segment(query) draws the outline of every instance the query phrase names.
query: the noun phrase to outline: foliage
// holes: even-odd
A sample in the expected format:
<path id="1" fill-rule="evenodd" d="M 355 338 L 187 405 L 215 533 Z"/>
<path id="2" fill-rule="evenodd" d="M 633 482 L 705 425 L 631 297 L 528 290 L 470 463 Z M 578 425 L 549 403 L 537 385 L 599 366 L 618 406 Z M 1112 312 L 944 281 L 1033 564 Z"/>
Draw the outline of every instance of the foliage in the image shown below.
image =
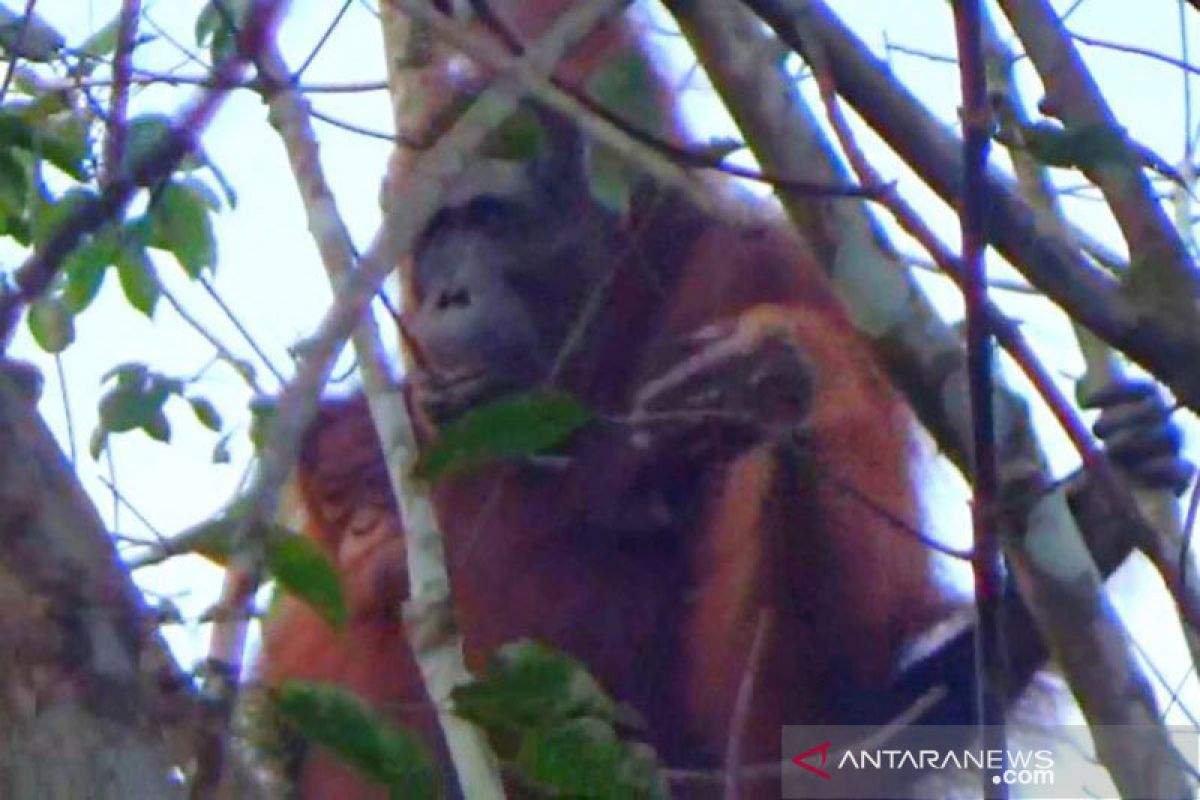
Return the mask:
<path id="1" fill-rule="evenodd" d="M 575 398 L 562 392 L 532 391 L 500 399 L 471 410 L 442 430 L 437 441 L 422 452 L 415 471 L 418 478 L 433 481 L 450 474 L 473 470 L 493 461 L 537 455 L 558 446 L 593 417 Z"/>
<path id="2" fill-rule="evenodd" d="M 309 740 L 331 751 L 350 764 L 359 772 L 387 788 L 392 797 L 418 799 L 438 796 L 438 777 L 429 753 L 415 734 L 389 724 L 358 698 L 338 687 L 293 680 L 280 688 L 273 698 L 273 708 L 283 722 Z"/>
<path id="3" fill-rule="evenodd" d="M 454 690 L 454 712 L 480 725 L 489 735 L 497 752 L 524 782 L 550 796 L 574 798 L 652 798 L 668 796 L 652 749 L 623 738 L 618 731 L 627 716 L 587 671 L 584 665 L 564 654 L 534 641 L 519 641 L 502 646 L 489 661 L 486 671 L 475 682 Z"/>

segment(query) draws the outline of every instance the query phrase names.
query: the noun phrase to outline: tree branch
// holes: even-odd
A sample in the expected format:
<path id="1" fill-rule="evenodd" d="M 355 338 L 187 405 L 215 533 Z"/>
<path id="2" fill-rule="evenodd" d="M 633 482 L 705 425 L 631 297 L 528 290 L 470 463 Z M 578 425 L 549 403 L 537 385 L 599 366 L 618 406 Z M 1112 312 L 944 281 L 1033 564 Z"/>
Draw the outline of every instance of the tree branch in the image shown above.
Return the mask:
<path id="1" fill-rule="evenodd" d="M 214 87 L 202 93 L 179 117 L 169 133 L 124 174 L 116 176 L 98 195 L 82 201 L 74 211 L 62 221 L 41 247 L 36 249 L 14 273 L 15 285 L 0 285 L 0 354 L 6 352 L 23 308 L 44 293 L 57 274 L 63 260 L 87 235 L 118 218 L 140 187 L 156 184 L 171 174 L 186 155 L 192 151 L 201 130 L 207 125 L 231 87 L 239 82 L 246 62 L 243 52 L 255 52 L 265 37 L 269 37 L 288 0 L 255 0 L 255 8 L 241 34 L 244 45 L 215 68 Z"/>
<path id="2" fill-rule="evenodd" d="M 988 191 L 991 198 L 985 229 L 989 241 L 1038 288 L 1104 339 L 1142 365 L 1172 389 L 1178 399 L 1191 408 L 1200 410 L 1200 372 L 1190 366 L 1200 360 L 1200 324 L 1190 327 L 1166 323 L 1160 316 L 1131 301 L 1113 278 L 1094 269 L 1078 251 L 1039 230 L 1036 216 L 999 175 L 989 172 Z M 816 47 L 822 48 L 838 91 L 944 201 L 957 206 L 963 196 L 961 142 L 922 107 L 916 99 L 892 79 L 887 69 L 837 18 L 821 0 L 744 0 L 794 49 L 806 56 Z"/>

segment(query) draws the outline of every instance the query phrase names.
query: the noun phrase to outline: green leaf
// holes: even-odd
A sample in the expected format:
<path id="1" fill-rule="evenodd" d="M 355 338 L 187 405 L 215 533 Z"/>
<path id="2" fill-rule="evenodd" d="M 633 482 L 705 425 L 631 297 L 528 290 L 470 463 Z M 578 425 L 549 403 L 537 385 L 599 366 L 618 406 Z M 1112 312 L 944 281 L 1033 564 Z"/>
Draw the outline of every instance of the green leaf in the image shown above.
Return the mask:
<path id="1" fill-rule="evenodd" d="M 26 167 L 16 155 L 11 148 L 0 148 L 0 207 L 6 214 L 19 217 L 24 216 L 30 197 L 29 173 Z"/>
<path id="2" fill-rule="evenodd" d="M 277 410 L 277 402 L 274 398 L 266 397 L 256 397 L 250 402 L 249 409 L 251 413 L 251 422 L 249 432 L 249 437 L 257 452 L 261 451 L 265 444 Z"/>
<path id="3" fill-rule="evenodd" d="M 644 54 L 633 53 L 610 59 L 588 79 L 588 93 L 603 106 L 643 131 L 660 134 L 665 130 L 668 120 L 664 119 L 657 93 L 658 80 Z M 594 198 L 614 212 L 622 215 L 628 212 L 633 189 L 637 182 L 639 175 L 626 158 L 607 146 L 595 146 L 586 165 L 590 192 Z"/>
<path id="4" fill-rule="evenodd" d="M 197 17 L 194 29 L 195 43 L 201 47 L 206 46 L 211 41 L 213 36 L 224 27 L 222 16 L 214 5 L 210 2 L 205 5 Z"/>
<path id="5" fill-rule="evenodd" d="M 171 118 L 166 115 L 158 113 L 146 113 L 130 119 L 127 125 L 125 148 L 122 154 L 121 167 L 122 174 L 130 174 L 137 165 L 142 164 L 175 133 Z M 182 170 L 194 169 L 203 164 L 203 160 L 193 153 L 184 158 L 179 165 Z"/>
<path id="6" fill-rule="evenodd" d="M 66 174 L 79 180 L 87 178 L 83 163 L 89 152 L 87 123 L 70 109 L 60 110 L 54 102 L 33 101 L 13 101 L 0 108 L 0 144 L 19 148 L 46 159 Z"/>
<path id="7" fill-rule="evenodd" d="M 274 534 L 269 537 L 265 557 L 266 567 L 281 587 L 307 604 L 332 626 L 341 629 L 349 618 L 339 574 L 323 549 L 309 537 L 292 534 Z"/>
<path id="8" fill-rule="evenodd" d="M 484 673 L 478 680 L 455 689 L 452 695 L 455 713 L 488 729 L 527 729 L 585 716 L 610 721 L 618 719 L 616 705 L 578 660 L 538 642 L 523 640 L 503 645 L 492 655 Z"/>
<path id="9" fill-rule="evenodd" d="M 420 799 L 438 797 L 438 780 L 431 756 L 418 737 L 409 731 L 392 725 L 354 695 L 339 687 L 303 681 L 288 681 L 273 696 L 273 709 L 284 722 L 308 739 L 331 751 L 360 773 L 385 786 L 393 797 Z"/>
<path id="10" fill-rule="evenodd" d="M 145 363 L 135 362 L 125 362 L 114 367 L 105 372 L 101 377 L 102 383 L 115 379 L 118 385 L 124 387 L 140 387 L 150 378 L 151 374 L 149 367 Z"/>
<path id="11" fill-rule="evenodd" d="M 533 391 L 501 399 L 470 411 L 443 430 L 434 444 L 421 455 L 415 471 L 417 477 L 432 481 L 451 473 L 468 471 L 499 460 L 528 456 L 547 451 L 562 443 L 573 433 L 592 419 L 592 414 L 573 396 L 560 392 Z"/>
<path id="12" fill-rule="evenodd" d="M 103 236 L 97 237 L 93 236 L 72 251 L 63 261 L 62 270 L 65 281 L 63 299 L 72 312 L 78 314 L 89 306 L 98 294 L 109 266 L 114 263 L 116 252 L 115 247 L 110 237 Z"/>
<path id="13" fill-rule="evenodd" d="M 35 242 L 40 246 L 45 244 L 73 214 L 84 205 L 95 200 L 94 192 L 81 187 L 76 187 L 69 190 L 56 200 L 38 204 L 33 213 L 33 231 Z"/>
<path id="14" fill-rule="evenodd" d="M 231 431 L 222 435 L 215 444 L 212 453 L 212 462 L 215 464 L 229 464 L 232 460 L 232 455 L 229 448 L 230 442 L 233 432 Z"/>
<path id="15" fill-rule="evenodd" d="M 85 179 L 88 175 L 84 165 L 90 154 L 90 122 L 72 109 L 64 111 L 47 115 L 36 122 L 38 137 L 35 141 L 34 151 L 42 154 L 56 167 L 68 175 L 79 180 Z"/>
<path id="16" fill-rule="evenodd" d="M 161 289 L 153 264 L 145 250 L 135 244 L 127 244 L 117 249 L 115 263 L 122 288 L 129 304 L 147 316 L 152 316 L 161 294 Z"/>
<path id="17" fill-rule="evenodd" d="M 605 146 L 595 146 L 586 164 L 587 179 L 589 191 L 593 198 L 614 213 L 624 216 L 629 211 L 634 188 L 637 182 L 637 174 L 625 158 Z"/>
<path id="18" fill-rule="evenodd" d="M 32 14 L 27 23 L 24 17 L 0 6 L 0 48 L 8 58 L 15 56 L 29 61 L 47 63 L 56 59 L 65 42 L 61 34 L 37 14 Z"/>
<path id="19" fill-rule="evenodd" d="M 667 798 L 668 792 L 652 751 L 643 745 L 621 741 L 611 725 L 601 720 L 582 718 L 532 732 L 524 740 L 516 759 L 517 769 L 521 776 L 557 796 L 621 800 L 625 798 Z"/>
<path id="20" fill-rule="evenodd" d="M 155 424 L 152 420 L 158 415 L 162 414 L 163 403 L 167 402 L 168 392 L 161 387 L 156 385 L 135 387 L 118 385 L 100 399 L 100 423 L 104 431 L 111 433 L 122 433 Z"/>
<path id="21" fill-rule="evenodd" d="M 137 164 L 145 161 L 150 153 L 172 135 L 173 128 L 170 118 L 164 114 L 152 113 L 137 116 L 129 120 L 127 125 L 124 150 L 121 165 L 122 172 L 127 173 Z"/>
<path id="22" fill-rule="evenodd" d="M 602 67 L 589 77 L 586 87 L 589 95 L 606 108 L 641 130 L 652 133 L 663 133 L 669 120 L 664 119 L 659 95 L 659 82 L 652 64 L 644 53 L 630 52 L 607 60 Z"/>
<path id="23" fill-rule="evenodd" d="M 210 401 L 202 397 L 188 397 L 187 400 L 200 424 L 212 431 L 219 433 L 223 426 L 222 418 Z"/>
<path id="24" fill-rule="evenodd" d="M 1099 123 L 1068 129 L 1046 121 L 1021 128 L 1021 135 L 1026 148 L 1034 158 L 1047 165 L 1065 168 L 1091 169 L 1105 162 L 1120 161 L 1126 158 L 1124 130 Z"/>
<path id="25" fill-rule="evenodd" d="M 76 48 L 76 54 L 90 60 L 98 60 L 112 54 L 116 51 L 122 14 L 118 12 L 114 17 L 93 33 L 82 43 Z"/>
<path id="26" fill-rule="evenodd" d="M 51 353 L 59 353 L 66 349 L 74 340 L 75 336 L 73 315 L 60 297 L 54 296 L 43 296 L 34 302 L 29 309 L 27 320 L 30 331 L 38 345 L 44 350 Z"/>
<path id="27" fill-rule="evenodd" d="M 31 149 L 35 133 L 32 123 L 20 113 L 20 107 L 11 103 L 0 108 L 0 144 L 19 147 L 27 150 Z"/>
<path id="28" fill-rule="evenodd" d="M 173 395 L 183 396 L 185 385 L 183 381 L 150 370 L 146 365 L 138 363 L 126 363 L 109 370 L 102 379 L 106 382 L 115 379 L 115 384 L 101 398 L 99 410 L 100 421 L 99 430 L 102 435 L 125 432 L 139 428 L 152 438 L 165 443 L 171 440 L 171 427 L 164 410 L 165 403 Z"/>
<path id="29" fill-rule="evenodd" d="M 220 211 L 223 207 L 221 195 L 204 181 L 189 175 L 177 181 L 188 190 L 201 198 L 211 211 Z"/>
<path id="30" fill-rule="evenodd" d="M 195 29 L 196 43 L 200 46 L 209 46 L 213 61 L 218 62 L 234 54 L 236 50 L 236 30 L 245 23 L 251 0 L 222 0 L 222 6 L 218 7 L 214 1 L 210 0 L 197 18 Z"/>
<path id="31" fill-rule="evenodd" d="M 207 197 L 192 185 L 180 182 L 172 182 L 165 185 L 156 196 L 149 209 L 151 223 L 149 245 L 171 252 L 190 277 L 197 278 L 206 269 L 215 264 L 216 242 L 210 218 L 210 211 Z"/>
<path id="32" fill-rule="evenodd" d="M 92 433 L 89 439 L 89 452 L 93 460 L 98 460 L 106 447 L 108 442 L 108 434 L 103 428 L 97 427 Z"/>
<path id="33" fill-rule="evenodd" d="M 210 161 L 206 161 L 205 164 L 210 170 L 221 189 L 226 203 L 231 208 L 236 208 L 238 200 L 237 192 L 234 186 L 216 164 Z"/>
<path id="34" fill-rule="evenodd" d="M 490 660 L 479 680 L 453 690 L 453 712 L 484 727 L 501 757 L 511 759 L 520 776 L 549 795 L 586 798 L 667 797 L 667 792 L 651 748 L 619 739 L 615 726 L 622 712 L 579 661 L 532 640 L 503 645 Z"/>
<path id="35" fill-rule="evenodd" d="M 160 409 L 154 413 L 143 423 L 141 427 L 144 432 L 152 438 L 163 443 L 169 443 L 171 438 L 171 430 L 169 422 L 164 412 Z"/>
<path id="36" fill-rule="evenodd" d="M 534 111 L 527 106 L 522 106 L 489 134 L 480 148 L 480 155 L 489 158 L 521 162 L 527 162 L 533 160 L 545 146 L 545 134 Z"/>

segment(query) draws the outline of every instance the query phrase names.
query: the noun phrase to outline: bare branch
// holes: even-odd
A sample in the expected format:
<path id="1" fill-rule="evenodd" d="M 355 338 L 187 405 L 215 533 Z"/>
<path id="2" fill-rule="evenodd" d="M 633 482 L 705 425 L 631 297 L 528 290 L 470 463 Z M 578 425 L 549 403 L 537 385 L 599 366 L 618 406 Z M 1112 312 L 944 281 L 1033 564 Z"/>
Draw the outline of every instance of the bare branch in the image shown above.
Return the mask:
<path id="1" fill-rule="evenodd" d="M 996 512 L 999 489 L 996 424 L 993 402 L 993 331 L 986 283 L 984 217 L 990 199 L 986 176 L 990 138 L 991 114 L 987 96 L 982 48 L 980 0 L 955 0 L 953 4 L 962 95 L 963 155 L 963 196 L 958 208 L 962 242 L 961 261 L 966 318 L 967 357 L 973 440 L 974 472 L 972 514 L 974 537 L 973 570 L 977 621 L 975 657 L 975 700 L 978 707 L 984 749 L 1000 751 L 1006 750 L 1005 707 L 1009 673 L 1004 642 L 1006 621 L 1001 611 L 1005 582 L 1001 540 L 1002 521 Z M 1007 797 L 1007 791 L 994 770 L 988 769 L 981 774 L 985 794 Z"/>
<path id="2" fill-rule="evenodd" d="M 1046 0 L 1001 0 L 1000 4 L 1036 68 L 1047 93 L 1041 104 L 1043 112 L 1062 120 L 1069 134 L 1091 133 L 1104 136 L 1103 154 L 1080 164 L 1080 168 L 1101 189 L 1130 249 L 1131 265 L 1126 285 L 1141 313 L 1165 316 L 1164 325 L 1200 328 L 1200 276 L 1180 236 L 1157 198 L 1141 167 L 1141 159 L 1079 55 L 1062 22 Z"/>
<path id="3" fill-rule="evenodd" d="M 1190 366 L 1200 361 L 1200 324 L 1190 326 L 1174 324 L 1134 304 L 1113 278 L 1095 269 L 1079 252 L 1039 230 L 1037 218 L 998 174 L 988 174 L 988 190 L 992 200 L 985 222 L 989 241 L 1035 285 L 1070 314 L 1157 376 L 1189 407 L 1200 410 L 1200 372 Z M 792 47 L 806 53 L 816 47 L 822 47 L 838 90 L 856 110 L 945 201 L 957 205 L 963 194 L 961 143 L 892 78 L 885 67 L 844 25 L 821 0 L 744 0 Z"/>
<path id="4" fill-rule="evenodd" d="M 123 0 L 118 24 L 117 43 L 112 71 L 113 77 L 106 126 L 107 137 L 104 149 L 104 168 L 105 183 L 116 177 L 120 169 L 125 148 L 129 86 L 129 78 L 132 68 L 132 57 L 136 38 L 138 21 L 141 11 L 141 0 Z"/>

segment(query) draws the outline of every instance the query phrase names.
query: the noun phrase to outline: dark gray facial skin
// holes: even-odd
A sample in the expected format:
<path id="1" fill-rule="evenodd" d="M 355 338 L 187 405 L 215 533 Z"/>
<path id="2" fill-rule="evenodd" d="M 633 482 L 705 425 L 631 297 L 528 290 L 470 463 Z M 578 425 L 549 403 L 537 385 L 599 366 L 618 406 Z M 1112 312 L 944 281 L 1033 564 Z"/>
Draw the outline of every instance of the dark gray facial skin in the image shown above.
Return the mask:
<path id="1" fill-rule="evenodd" d="M 424 378 L 446 403 L 445 413 L 512 390 L 533 386 L 547 376 L 590 294 L 612 265 L 617 226 L 614 216 L 593 199 L 586 185 L 579 136 L 545 137 L 554 144 L 527 163 L 481 161 L 464 175 L 416 244 L 404 328 L 417 345 Z"/>

